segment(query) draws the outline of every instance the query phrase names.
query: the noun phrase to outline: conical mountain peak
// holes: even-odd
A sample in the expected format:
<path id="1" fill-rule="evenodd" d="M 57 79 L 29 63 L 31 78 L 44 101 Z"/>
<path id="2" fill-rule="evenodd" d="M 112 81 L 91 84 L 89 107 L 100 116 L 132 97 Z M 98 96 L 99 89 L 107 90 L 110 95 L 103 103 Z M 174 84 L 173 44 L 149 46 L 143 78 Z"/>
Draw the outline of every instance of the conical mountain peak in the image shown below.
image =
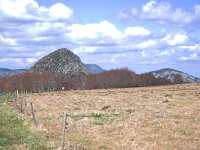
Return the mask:
<path id="1" fill-rule="evenodd" d="M 88 70 L 86 69 L 78 56 L 76 55 L 71 51 L 65 48 L 61 48 L 49 54 L 41 59 L 32 66 L 30 70 L 32 72 L 41 72 L 39 73 L 48 72 L 58 74 L 64 74 L 77 75 L 81 75 L 88 74 Z"/>

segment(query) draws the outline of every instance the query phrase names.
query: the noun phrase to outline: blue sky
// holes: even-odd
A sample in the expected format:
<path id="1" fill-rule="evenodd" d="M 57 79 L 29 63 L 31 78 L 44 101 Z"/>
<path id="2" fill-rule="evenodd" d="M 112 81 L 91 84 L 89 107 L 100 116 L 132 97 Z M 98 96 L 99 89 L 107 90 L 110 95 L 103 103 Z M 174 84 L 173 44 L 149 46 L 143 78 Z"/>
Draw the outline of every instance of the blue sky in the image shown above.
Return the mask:
<path id="1" fill-rule="evenodd" d="M 99 1 L 91 0 L 26 0 L 0 0 L 0 67 L 15 68 L 28 68 L 41 58 L 51 52 L 59 48 L 65 47 L 71 50 L 80 57 L 84 63 L 92 63 L 97 64 L 106 69 L 126 67 L 133 70 L 138 73 L 146 72 L 163 68 L 172 68 L 180 70 L 198 77 L 200 77 L 200 44 L 200 0 L 188 0 L 184 1 L 176 0 L 125 0 L 121 1 L 111 0 L 103 0 Z"/>

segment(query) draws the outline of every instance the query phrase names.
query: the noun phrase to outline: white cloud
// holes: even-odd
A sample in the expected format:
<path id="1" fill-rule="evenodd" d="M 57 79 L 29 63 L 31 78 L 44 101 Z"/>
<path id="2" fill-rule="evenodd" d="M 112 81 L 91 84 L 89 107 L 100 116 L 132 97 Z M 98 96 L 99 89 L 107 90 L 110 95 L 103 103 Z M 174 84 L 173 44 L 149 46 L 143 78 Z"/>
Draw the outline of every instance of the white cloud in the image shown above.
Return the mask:
<path id="1" fill-rule="evenodd" d="M 187 46 L 189 45 L 185 46 L 179 46 L 179 48 L 184 49 L 186 49 L 190 51 L 200 51 L 200 44 L 193 44 L 195 45 L 191 45 Z"/>
<path id="2" fill-rule="evenodd" d="M 92 44 L 103 45 L 107 44 L 105 45 L 119 44 L 123 42 L 126 42 L 127 39 L 125 38 L 129 37 L 129 41 L 130 40 L 132 36 L 133 38 L 139 35 L 142 40 L 142 36 L 146 36 L 151 34 L 151 31 L 148 30 L 143 27 L 137 26 L 133 26 L 125 28 L 124 31 L 120 31 L 115 25 L 105 20 L 98 23 L 88 24 L 83 25 L 81 24 L 72 24 L 71 26 L 67 27 L 66 36 L 70 39 L 75 43 L 83 45 L 85 44 L 87 45 L 88 43 Z"/>
<path id="3" fill-rule="evenodd" d="M 37 61 L 37 59 L 35 58 L 26 58 L 27 63 L 33 63 Z"/>
<path id="4" fill-rule="evenodd" d="M 169 21 L 171 17 L 171 21 L 175 23 L 179 23 L 188 24 L 195 20 L 196 19 L 194 15 L 189 12 L 187 12 L 181 9 L 182 8 L 179 8 L 175 9 L 171 16 L 170 15 Z"/>
<path id="5" fill-rule="evenodd" d="M 105 21 L 99 22 L 101 23 L 88 24 L 84 25 L 78 24 L 74 24 L 68 27 L 67 28 L 68 32 L 66 35 L 75 41 L 82 41 L 90 39 L 90 40 L 94 40 L 101 39 L 103 38 L 107 40 L 111 40 L 116 42 L 121 39 L 122 39 L 123 33 L 117 29 L 114 25 L 109 22 L 104 20 Z M 95 41 L 97 42 L 101 44 L 107 42 L 103 40 L 104 41 L 99 40 L 101 41 Z"/>
<path id="6" fill-rule="evenodd" d="M 145 19 L 150 19 L 165 18 L 165 20 L 168 16 L 168 14 L 171 8 L 170 4 L 166 3 L 167 2 L 162 2 L 158 4 L 155 0 L 151 0 L 142 7 L 142 18 Z"/>
<path id="7" fill-rule="evenodd" d="M 190 13 L 185 11 L 180 8 L 177 8 L 173 9 L 171 5 L 169 3 L 165 2 L 158 2 L 155 0 L 151 0 L 151 1 L 147 3 L 143 6 L 142 13 L 143 11 L 142 18 L 145 19 L 150 19 L 161 20 L 159 21 L 165 20 L 170 21 L 176 23 L 191 23 L 193 21 L 194 17 Z"/>
<path id="8" fill-rule="evenodd" d="M 167 34 L 163 39 L 160 40 L 162 41 L 166 41 L 167 43 L 168 44 L 172 46 L 184 43 L 188 38 L 186 34 L 178 33 L 174 35 L 171 34 Z"/>
<path id="9" fill-rule="evenodd" d="M 68 7 L 65 5 L 61 3 L 57 3 L 53 5 L 49 8 L 49 11 L 53 17 L 58 18 L 60 18 L 67 19 L 73 15 L 73 11 Z"/>
<path id="10" fill-rule="evenodd" d="M 41 34 L 45 33 L 45 36 L 52 34 L 52 35 L 58 32 L 63 35 L 67 32 L 67 24 L 66 24 L 63 22 L 36 22 L 36 23 L 31 25 L 31 26 L 26 27 L 25 31 L 31 35 L 37 36 L 34 38 L 39 38 L 38 36 Z M 47 38 L 49 38 L 48 36 Z"/>
<path id="11" fill-rule="evenodd" d="M 129 23 L 129 20 L 134 20 L 134 17 L 132 16 L 136 16 L 138 13 L 138 9 L 136 8 L 132 8 L 129 10 L 124 9 L 126 10 L 120 10 L 118 14 L 118 17 L 119 19 L 127 22 L 128 21 Z"/>
<path id="12" fill-rule="evenodd" d="M 132 15 L 137 15 L 138 11 L 138 9 L 136 8 L 132 8 L 130 11 Z"/>
<path id="13" fill-rule="evenodd" d="M 23 59 L 21 58 L 1 58 L 0 61 L 2 63 L 7 63 L 12 62 L 18 64 L 18 65 L 22 65 L 23 63 Z"/>
<path id="14" fill-rule="evenodd" d="M 142 51 L 141 53 L 142 57 L 147 57 L 147 53 L 146 55 L 145 51 Z"/>
<path id="15" fill-rule="evenodd" d="M 176 52 L 175 51 L 174 49 L 166 49 L 166 50 L 159 52 L 158 51 L 158 56 L 168 56 Z"/>
<path id="16" fill-rule="evenodd" d="M 1 63 L 6 64 L 10 64 L 11 63 L 15 65 L 17 64 L 17 66 L 24 67 L 26 65 L 27 61 L 21 58 L 1 58 L 0 61 Z"/>
<path id="17" fill-rule="evenodd" d="M 154 6 L 155 4 L 156 6 L 156 1 L 154 0 L 152 0 L 150 1 L 143 6 L 142 8 L 143 12 L 147 12 L 152 11 L 152 10 Z"/>
<path id="18" fill-rule="evenodd" d="M 39 4 L 34 0 L 1 0 L 0 3 L 0 15 L 6 17 L 14 17 L 20 19 L 34 19 L 42 21 L 46 20 L 65 19 L 69 19 L 73 14 L 73 10 L 71 9 L 67 6 L 62 3 L 57 3 L 53 5 L 48 8 L 43 6 L 39 6 Z"/>
<path id="19" fill-rule="evenodd" d="M 200 60 L 200 57 L 195 53 L 194 53 L 189 56 L 185 56 L 181 57 L 181 60 L 190 61 Z"/>
<path id="20" fill-rule="evenodd" d="M 162 1 L 150 0 L 150 1 L 143 5 L 141 9 L 137 9 L 134 12 L 135 8 L 133 8 L 133 12 L 132 14 L 132 9 L 123 12 L 123 16 L 126 16 L 126 19 L 135 20 L 135 19 L 144 20 L 150 20 L 158 22 L 156 23 L 165 24 L 163 23 L 169 24 L 169 22 L 171 26 L 171 23 L 181 25 L 186 25 L 196 21 L 199 21 L 200 17 L 200 5 L 196 5 L 192 8 L 192 11 L 189 11 L 181 8 L 173 7 L 170 3 Z"/>
<path id="21" fill-rule="evenodd" d="M 91 46 L 82 46 L 84 47 L 79 47 L 74 49 L 74 53 L 76 54 L 87 53 L 94 53 L 97 49 L 97 47 Z"/>
<path id="22" fill-rule="evenodd" d="M 143 42 L 138 44 L 138 47 L 141 48 L 148 48 L 156 45 L 158 43 L 156 41 L 149 39 L 151 40 L 145 41 Z"/>
<path id="23" fill-rule="evenodd" d="M 13 38 L 7 38 L 9 37 L 6 38 L 1 35 L 0 36 L 0 43 L 8 45 L 16 45 L 16 40 Z"/>
<path id="24" fill-rule="evenodd" d="M 117 62 L 116 59 L 112 58 L 111 57 L 110 63 L 116 63 Z"/>
<path id="25" fill-rule="evenodd" d="M 137 26 L 135 27 L 127 27 L 124 32 L 125 36 L 142 36 L 151 34 L 152 33 L 148 30 L 142 27 Z"/>
<path id="26" fill-rule="evenodd" d="M 35 62 L 36 62 L 37 59 L 35 58 L 13 58 L 10 57 L 6 58 L 2 58 L 0 59 L 0 63 L 5 64 L 10 64 L 8 63 L 12 62 L 13 66 L 16 66 L 21 68 L 26 67 L 33 64 Z"/>
<path id="27" fill-rule="evenodd" d="M 200 4 L 194 6 L 195 14 L 198 16 L 200 16 Z"/>
<path id="28" fill-rule="evenodd" d="M 127 12 L 122 10 L 122 11 L 119 12 L 118 16 L 120 20 L 123 19 L 121 20 L 125 19 L 125 20 L 129 18 L 130 16 L 131 15 L 127 14 Z"/>
<path id="29" fill-rule="evenodd" d="M 51 37 L 44 36 L 46 37 L 39 36 L 41 37 L 35 37 L 31 40 L 35 41 L 39 41 L 37 42 L 49 40 L 53 38 Z"/>
<path id="30" fill-rule="evenodd" d="M 1 0 L 0 5 L 1 12 L 5 14 L 5 15 L 17 17 L 23 17 L 23 15 L 27 15 L 27 8 L 28 6 L 36 9 L 39 8 L 38 3 L 36 1 L 32 0 Z"/>

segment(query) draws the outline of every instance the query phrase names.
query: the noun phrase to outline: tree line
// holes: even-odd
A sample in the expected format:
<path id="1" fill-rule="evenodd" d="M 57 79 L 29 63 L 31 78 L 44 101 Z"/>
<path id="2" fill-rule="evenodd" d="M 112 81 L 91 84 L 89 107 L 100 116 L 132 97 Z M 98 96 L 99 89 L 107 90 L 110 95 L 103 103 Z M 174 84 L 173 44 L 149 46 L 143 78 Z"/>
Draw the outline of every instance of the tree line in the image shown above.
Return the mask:
<path id="1" fill-rule="evenodd" d="M 172 81 L 162 78 L 155 78 L 151 73 L 138 74 L 126 68 L 116 69 L 111 70 L 98 74 L 92 74 L 84 76 L 64 75 L 57 75 L 49 73 L 32 73 L 28 72 L 23 74 L 20 74 L 9 77 L 0 77 L 0 92 L 2 93 L 13 92 L 17 90 L 20 92 L 24 91 L 38 93 L 36 92 L 56 91 L 60 90 L 89 89 L 100 89 L 115 88 L 119 88 L 140 87 L 149 86 L 168 85 L 176 83 L 182 83 L 182 82 L 179 76 L 176 77 L 177 81 L 172 82 Z"/>

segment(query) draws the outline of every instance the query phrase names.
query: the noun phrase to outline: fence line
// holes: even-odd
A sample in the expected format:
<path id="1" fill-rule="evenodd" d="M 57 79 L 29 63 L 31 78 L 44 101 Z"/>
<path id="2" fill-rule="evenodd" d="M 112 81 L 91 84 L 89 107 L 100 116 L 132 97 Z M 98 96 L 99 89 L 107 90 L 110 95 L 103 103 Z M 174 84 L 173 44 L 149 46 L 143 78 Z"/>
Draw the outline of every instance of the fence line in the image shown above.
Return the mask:
<path id="1" fill-rule="evenodd" d="M 17 98 L 15 96 L 13 99 L 13 105 L 16 112 L 17 110 Z"/>
<path id="2" fill-rule="evenodd" d="M 27 107 L 26 98 L 24 96 L 24 102 L 23 100 L 24 108 L 24 114 L 26 117 L 27 113 L 27 109 L 26 111 Z"/>
<path id="3" fill-rule="evenodd" d="M 17 90 L 14 94 L 13 98 L 13 102 L 12 103 L 15 111 L 23 114 L 26 116 L 28 115 L 27 109 L 27 105 L 26 98 L 25 96 L 20 98 L 21 97 L 17 97 L 18 93 L 18 92 Z M 38 126 L 38 123 L 35 116 L 35 111 L 33 105 L 32 101 L 31 103 L 30 101 L 30 114 L 32 117 L 33 122 L 36 127 Z M 20 99 L 19 102 L 19 108 L 18 105 L 18 99 Z"/>
<path id="4" fill-rule="evenodd" d="M 31 110 L 32 118 L 35 125 L 36 127 L 38 124 L 35 117 L 35 110 L 34 110 L 32 102 L 30 102 L 30 106 Z"/>
<path id="5" fill-rule="evenodd" d="M 23 98 L 20 98 L 20 111 L 22 114 L 23 110 Z"/>
<path id="6" fill-rule="evenodd" d="M 63 150 L 64 149 L 65 137 L 65 129 L 67 129 L 67 124 L 68 126 L 67 119 L 67 114 L 68 113 L 64 112 L 63 117 L 62 131 L 62 135 L 61 144 L 61 149 Z"/>
<path id="7" fill-rule="evenodd" d="M 64 150 L 65 142 L 65 131 L 67 128 L 68 124 L 67 121 L 67 117 L 68 115 L 65 111 L 63 114 L 62 130 L 61 145 L 61 149 Z M 28 115 L 27 110 L 28 107 L 27 106 L 26 97 L 24 96 L 25 97 L 21 97 L 20 100 L 20 110 L 19 112 L 24 114 L 26 116 Z M 30 102 L 30 109 L 33 122 L 36 127 L 38 126 L 38 121 L 36 120 L 34 106 L 33 108 L 33 104 L 34 103 Z M 20 98 L 16 95 L 18 95 L 18 91 L 14 94 L 13 99 L 13 106 L 16 111 L 17 112 L 18 112 L 17 99 Z M 25 91 L 25 94 L 27 94 L 27 91 Z M 8 98 L 8 95 L 7 96 Z"/>

